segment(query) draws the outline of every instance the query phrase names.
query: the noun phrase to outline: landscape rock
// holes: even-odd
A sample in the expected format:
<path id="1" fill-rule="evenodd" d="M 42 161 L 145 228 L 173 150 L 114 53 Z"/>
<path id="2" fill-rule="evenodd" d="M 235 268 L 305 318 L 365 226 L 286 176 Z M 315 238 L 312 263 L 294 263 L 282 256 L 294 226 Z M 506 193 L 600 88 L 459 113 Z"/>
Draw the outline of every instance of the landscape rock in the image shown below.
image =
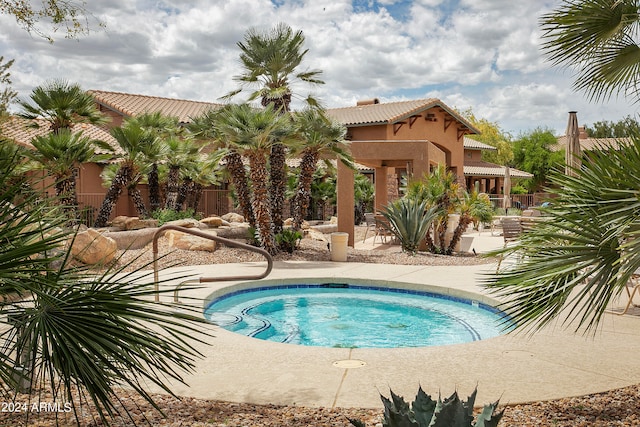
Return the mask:
<path id="1" fill-rule="evenodd" d="M 158 227 L 158 221 L 154 219 L 141 219 L 138 217 L 129 217 L 125 222 L 125 230 L 136 230 L 146 228 L 153 228 Z"/>
<path id="2" fill-rule="evenodd" d="M 223 225 L 223 221 L 228 223 L 226 224 L 230 224 L 228 222 L 217 216 L 213 216 L 202 219 L 200 222 L 206 224 L 207 226 L 215 228 L 215 227 L 219 227 Z"/>
<path id="3" fill-rule="evenodd" d="M 144 228 L 137 230 L 120 231 L 114 232 L 105 232 L 103 235 L 112 239 L 116 242 L 118 249 L 138 249 L 143 248 L 147 245 L 152 242 L 154 234 L 157 232 L 158 228 Z"/>
<path id="4" fill-rule="evenodd" d="M 217 246 L 215 241 L 203 238 L 190 234 L 175 230 L 167 230 L 164 235 L 167 239 L 169 246 L 178 249 L 194 251 L 205 251 L 214 252 Z M 205 233 L 217 236 L 216 230 L 203 230 Z"/>
<path id="5" fill-rule="evenodd" d="M 239 214 L 231 212 L 226 214 L 221 217 L 222 219 L 231 223 L 240 223 L 245 222 L 245 220 L 243 216 Z"/>
<path id="6" fill-rule="evenodd" d="M 115 240 L 100 233 L 96 229 L 89 228 L 87 231 L 78 233 L 75 237 L 71 247 L 71 253 L 75 259 L 85 264 L 91 265 L 98 264 L 106 264 L 114 260 L 118 248 Z"/>
<path id="7" fill-rule="evenodd" d="M 197 220 L 192 218 L 186 218 L 184 219 L 180 219 L 166 222 L 164 225 L 169 225 L 178 226 L 186 228 L 198 228 L 198 229 L 202 228 L 201 222 Z"/>

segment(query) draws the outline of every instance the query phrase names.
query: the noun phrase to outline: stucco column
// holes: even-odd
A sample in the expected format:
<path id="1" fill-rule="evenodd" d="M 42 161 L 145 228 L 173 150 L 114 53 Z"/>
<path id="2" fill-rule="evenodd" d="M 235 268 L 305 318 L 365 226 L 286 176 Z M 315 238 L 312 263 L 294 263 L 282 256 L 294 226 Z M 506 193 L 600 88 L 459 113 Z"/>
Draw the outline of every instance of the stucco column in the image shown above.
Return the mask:
<path id="1" fill-rule="evenodd" d="M 348 246 L 354 247 L 354 237 L 355 225 L 354 208 L 355 204 L 354 191 L 354 172 L 338 160 L 337 175 L 337 204 L 338 232 L 345 232 L 349 234 L 348 242 Z"/>
<path id="2" fill-rule="evenodd" d="M 387 167 L 375 167 L 375 189 L 374 208 L 375 213 L 380 210 L 388 203 L 387 172 Z"/>

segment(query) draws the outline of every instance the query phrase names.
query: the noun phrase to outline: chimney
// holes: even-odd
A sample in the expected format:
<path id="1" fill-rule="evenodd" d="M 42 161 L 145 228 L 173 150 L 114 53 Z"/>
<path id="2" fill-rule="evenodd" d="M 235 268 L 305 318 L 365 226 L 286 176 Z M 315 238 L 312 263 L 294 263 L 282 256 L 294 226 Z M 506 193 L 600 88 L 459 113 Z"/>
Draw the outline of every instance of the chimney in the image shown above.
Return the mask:
<path id="1" fill-rule="evenodd" d="M 371 98 L 373 99 L 358 100 L 356 105 L 359 106 L 368 105 L 379 104 L 380 102 L 378 98 Z"/>

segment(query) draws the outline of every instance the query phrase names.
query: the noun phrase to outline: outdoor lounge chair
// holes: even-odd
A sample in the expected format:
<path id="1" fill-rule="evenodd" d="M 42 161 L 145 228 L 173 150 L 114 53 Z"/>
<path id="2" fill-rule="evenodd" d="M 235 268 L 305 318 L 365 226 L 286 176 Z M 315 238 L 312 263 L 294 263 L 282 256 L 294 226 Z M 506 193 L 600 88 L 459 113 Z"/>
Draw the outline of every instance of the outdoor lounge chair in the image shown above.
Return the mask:
<path id="1" fill-rule="evenodd" d="M 503 234 L 504 244 L 503 248 L 506 248 L 509 243 L 513 242 L 518 240 L 523 231 L 523 228 L 519 218 L 514 218 L 506 217 L 501 219 Z M 497 267 L 496 272 L 498 272 L 503 259 L 503 255 L 500 255 Z"/>

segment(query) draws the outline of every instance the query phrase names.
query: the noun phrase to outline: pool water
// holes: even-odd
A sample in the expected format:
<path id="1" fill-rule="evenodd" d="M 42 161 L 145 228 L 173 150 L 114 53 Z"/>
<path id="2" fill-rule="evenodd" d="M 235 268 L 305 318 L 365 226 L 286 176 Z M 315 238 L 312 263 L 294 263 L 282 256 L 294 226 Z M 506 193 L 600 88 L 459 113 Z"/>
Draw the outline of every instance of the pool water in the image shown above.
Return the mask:
<path id="1" fill-rule="evenodd" d="M 357 348 L 385 348 L 433 346 L 466 343 L 499 335 L 504 331 L 503 316 L 493 308 L 474 301 L 444 296 L 439 294 L 393 289 L 331 284 L 327 285 L 292 285 L 237 292 L 225 295 L 212 302 L 205 311 L 205 317 L 210 321 L 229 331 L 264 340 L 310 346 Z"/>

